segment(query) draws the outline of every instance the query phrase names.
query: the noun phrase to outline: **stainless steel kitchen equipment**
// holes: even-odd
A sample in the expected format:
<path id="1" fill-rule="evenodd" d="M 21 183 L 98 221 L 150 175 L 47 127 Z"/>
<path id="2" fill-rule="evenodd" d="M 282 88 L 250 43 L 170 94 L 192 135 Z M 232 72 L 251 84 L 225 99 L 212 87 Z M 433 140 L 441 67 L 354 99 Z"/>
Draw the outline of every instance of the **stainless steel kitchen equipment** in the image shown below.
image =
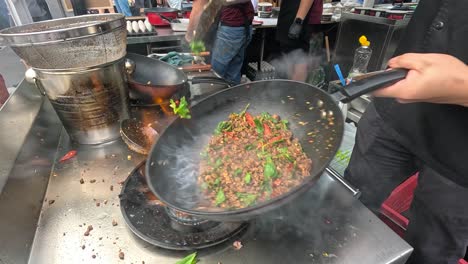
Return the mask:
<path id="1" fill-rule="evenodd" d="M 114 140 L 120 137 L 120 121 L 128 117 L 128 91 L 124 63 L 124 57 L 126 53 L 126 32 L 124 16 L 119 14 L 92 15 L 46 21 L 7 29 L 0 31 L 0 36 L 31 68 L 26 71 L 26 80 L 35 84 L 42 94 L 48 97 L 73 142 L 83 144 L 98 144 Z"/>
<path id="2" fill-rule="evenodd" d="M 30 83 L 23 82 L 1 111 L 0 126 L 16 130 L 19 137 L 0 137 L 0 147 L 9 146 L 10 152 L 18 153 L 17 158 L 11 161 L 11 169 L 0 176 L 8 177 L 0 199 L 0 259 L 6 263 L 46 263 L 50 264 L 95 262 L 100 263 L 147 263 L 172 264 L 191 252 L 168 250 L 153 246 L 134 235 L 127 225 L 120 207 L 120 185 L 145 157 L 131 152 L 122 141 L 117 141 L 99 146 L 83 145 L 76 147 L 77 156 L 65 162 L 59 162 L 60 157 L 73 147 L 48 101 L 37 110 L 41 98 Z M 221 263 L 226 264 L 301 263 L 360 263 L 364 264 L 387 263 L 397 264 L 405 262 L 413 249 L 358 201 L 350 190 L 337 180 L 336 176 L 328 170 L 304 198 L 294 206 L 263 217 L 251 223 L 246 231 L 216 246 L 198 250 L 199 264 Z M 15 110 L 18 121 L 14 122 L 2 113 L 6 110 Z M 232 245 L 237 239 L 244 246 L 237 251 Z M 151 213 L 157 211 L 150 205 L 145 205 Z M 93 226 L 93 230 L 84 235 L 89 226 Z M 134 216 L 133 220 L 137 223 L 139 219 Z M 34 109 L 28 109 L 29 105 L 34 105 Z"/>
<path id="3" fill-rule="evenodd" d="M 47 96 L 73 141 L 83 144 L 97 144 L 106 142 L 120 137 L 120 121 L 128 117 L 128 96 L 127 81 L 124 66 L 124 58 L 120 61 L 90 68 L 77 70 L 37 70 L 34 81 L 37 87 Z"/>
<path id="4" fill-rule="evenodd" d="M 65 69 L 89 67 L 100 65 L 116 61 L 125 56 L 126 52 L 126 23 L 123 15 L 119 14 L 103 14 L 101 15 L 88 15 L 44 21 L 5 29 L 0 31 L 0 42 L 3 42 L 12 48 L 29 66 L 39 69 Z"/>

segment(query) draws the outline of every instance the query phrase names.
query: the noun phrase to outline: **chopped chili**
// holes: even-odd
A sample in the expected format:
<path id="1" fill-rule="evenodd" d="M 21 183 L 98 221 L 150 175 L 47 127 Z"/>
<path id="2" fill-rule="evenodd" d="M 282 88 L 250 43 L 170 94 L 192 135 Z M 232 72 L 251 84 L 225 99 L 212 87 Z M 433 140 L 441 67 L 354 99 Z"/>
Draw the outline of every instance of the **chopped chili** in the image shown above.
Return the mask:
<path id="1" fill-rule="evenodd" d="M 246 120 L 250 126 L 255 128 L 256 127 L 253 117 L 249 114 L 251 113 L 246 112 L 245 115 Z"/>
<path id="2" fill-rule="evenodd" d="M 265 123 L 263 123 L 264 133 L 265 136 L 270 136 L 271 134 L 271 130 L 269 126 Z"/>
<path id="3" fill-rule="evenodd" d="M 283 138 L 281 136 L 277 136 L 272 138 L 269 140 L 269 143 L 271 143 L 282 140 Z"/>
<path id="4" fill-rule="evenodd" d="M 63 162 L 68 160 L 74 157 L 75 155 L 76 157 L 77 152 L 76 150 L 72 150 L 70 151 L 63 156 L 59 161 L 59 162 Z"/>

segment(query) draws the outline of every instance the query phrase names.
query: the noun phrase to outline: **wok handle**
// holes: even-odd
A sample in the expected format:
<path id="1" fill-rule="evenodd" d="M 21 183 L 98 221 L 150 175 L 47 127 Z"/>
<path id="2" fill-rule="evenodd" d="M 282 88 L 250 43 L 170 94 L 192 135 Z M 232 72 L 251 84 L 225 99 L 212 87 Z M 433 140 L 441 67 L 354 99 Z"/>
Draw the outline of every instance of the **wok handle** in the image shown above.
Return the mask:
<path id="1" fill-rule="evenodd" d="M 393 69 L 381 72 L 354 82 L 344 87 L 340 87 L 340 91 L 345 97 L 340 100 L 344 103 L 347 103 L 360 96 L 385 87 L 393 84 L 401 80 L 405 79 L 408 72 L 408 70 L 404 69 Z"/>
<path id="2" fill-rule="evenodd" d="M 353 196 L 354 197 L 358 198 L 362 195 L 361 194 L 360 190 L 354 187 L 346 180 L 336 171 L 330 167 L 326 168 L 327 173 L 331 176 L 337 181 L 342 184 L 345 188 L 349 190 Z"/>
<path id="3" fill-rule="evenodd" d="M 227 86 L 230 87 L 230 83 L 226 80 L 222 78 L 209 76 L 200 76 L 198 77 L 194 77 L 191 79 L 190 80 L 192 84 L 211 83 L 222 84 Z"/>
<path id="4" fill-rule="evenodd" d="M 37 74 L 35 70 L 31 68 L 28 68 L 25 73 L 25 80 L 30 83 L 35 85 L 35 86 L 38 90 L 42 96 L 46 96 L 46 93 L 44 89 L 39 81 L 37 77 Z"/>

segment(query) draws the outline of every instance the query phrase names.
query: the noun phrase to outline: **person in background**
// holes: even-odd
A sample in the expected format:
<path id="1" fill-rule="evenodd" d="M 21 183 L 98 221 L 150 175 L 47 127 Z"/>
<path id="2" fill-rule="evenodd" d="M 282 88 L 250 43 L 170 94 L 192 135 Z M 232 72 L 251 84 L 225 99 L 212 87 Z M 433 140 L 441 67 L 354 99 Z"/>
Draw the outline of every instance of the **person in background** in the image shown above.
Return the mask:
<path id="1" fill-rule="evenodd" d="M 174 8 L 180 10 L 182 9 L 182 0 L 167 0 L 167 3 L 169 7 Z"/>
<path id="2" fill-rule="evenodd" d="M 118 13 L 124 14 L 126 16 L 132 16 L 131 9 L 130 11 L 130 6 L 128 0 L 114 0 L 114 3 Z"/>
<path id="3" fill-rule="evenodd" d="M 278 18 L 277 33 L 276 37 L 280 44 L 282 52 L 287 53 L 299 49 L 308 52 L 309 48 L 309 41 L 312 30 L 312 25 L 316 24 L 320 24 L 320 21 L 323 9 L 323 0 L 290 0 L 288 1 L 282 1 Z"/>
<path id="4" fill-rule="evenodd" d="M 219 22 L 213 48 L 211 54 L 211 64 L 214 71 L 229 82 L 235 85 L 240 83 L 241 79 L 241 69 L 244 61 L 245 51 L 251 39 L 252 33 L 252 23 L 254 16 L 254 9 L 250 0 L 245 2 L 222 7 L 219 16 Z M 196 0 L 194 3 L 186 36 L 186 40 L 190 42 L 193 35 L 194 28 L 197 23 L 205 5 L 209 0 Z"/>
<path id="5" fill-rule="evenodd" d="M 284 54 L 295 52 L 302 51 L 300 58 L 290 70 L 289 78 L 294 80 L 305 81 L 309 70 L 307 58 L 304 53 L 308 53 L 309 49 L 309 43 L 314 25 L 320 24 L 323 8 L 323 0 L 288 0 L 281 2 L 280 11 L 278 19 L 277 31 L 276 38 L 280 44 L 281 52 Z"/>
<path id="6" fill-rule="evenodd" d="M 419 172 L 418 181 L 409 215 L 409 225 L 406 231 L 405 238 L 414 250 L 407 264 L 454 264 L 467 255 L 468 241 L 468 97 L 468 51 L 466 47 L 468 32 L 468 0 L 421 0 L 401 39 L 394 58 L 387 64 L 391 68 L 401 68 L 409 70 L 405 79 L 389 87 L 376 91 L 374 95 L 387 98 L 375 98 L 359 121 L 355 146 L 345 176 L 351 183 L 362 191 L 361 201 L 375 212 L 379 212 L 382 203 L 398 185 L 415 173 Z"/>

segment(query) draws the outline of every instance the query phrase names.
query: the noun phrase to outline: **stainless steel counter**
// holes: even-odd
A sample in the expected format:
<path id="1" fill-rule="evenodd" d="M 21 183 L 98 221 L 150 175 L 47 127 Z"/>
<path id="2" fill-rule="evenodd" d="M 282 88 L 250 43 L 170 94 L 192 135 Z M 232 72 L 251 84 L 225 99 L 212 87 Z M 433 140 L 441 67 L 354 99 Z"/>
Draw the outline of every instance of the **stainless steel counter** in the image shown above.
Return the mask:
<path id="1" fill-rule="evenodd" d="M 127 228 L 119 207 L 120 184 L 144 157 L 132 152 L 120 141 L 98 146 L 71 146 L 66 134 L 49 104 L 44 103 L 14 165 L 0 199 L 0 263 L 108 263 L 143 263 L 172 264 L 189 252 L 175 252 L 154 247 L 139 239 Z M 219 246 L 199 251 L 199 263 L 248 264 L 273 263 L 404 263 L 412 251 L 411 247 L 400 238 L 358 201 L 343 185 L 328 174 L 324 174 L 317 184 L 306 194 L 298 198 L 295 203 L 253 221 L 245 234 L 239 239 L 244 246 L 239 250 L 234 250 L 231 241 Z M 73 148 L 79 152 L 73 159 L 61 163 L 55 161 Z M 88 225 L 94 226 L 88 237 L 84 235 Z M 32 88 L 24 82 L 18 89 L 22 90 Z M 125 254 L 124 260 L 119 259 L 119 251 Z M 117 226 L 112 225 L 113 220 L 117 222 Z"/>
<path id="2" fill-rule="evenodd" d="M 185 36 L 185 32 L 178 32 L 172 31 L 171 27 L 161 27 L 156 29 L 157 35 L 134 36 L 129 36 L 127 39 L 127 43 L 128 45 L 135 44 L 148 43 L 155 42 L 182 40 Z"/>

